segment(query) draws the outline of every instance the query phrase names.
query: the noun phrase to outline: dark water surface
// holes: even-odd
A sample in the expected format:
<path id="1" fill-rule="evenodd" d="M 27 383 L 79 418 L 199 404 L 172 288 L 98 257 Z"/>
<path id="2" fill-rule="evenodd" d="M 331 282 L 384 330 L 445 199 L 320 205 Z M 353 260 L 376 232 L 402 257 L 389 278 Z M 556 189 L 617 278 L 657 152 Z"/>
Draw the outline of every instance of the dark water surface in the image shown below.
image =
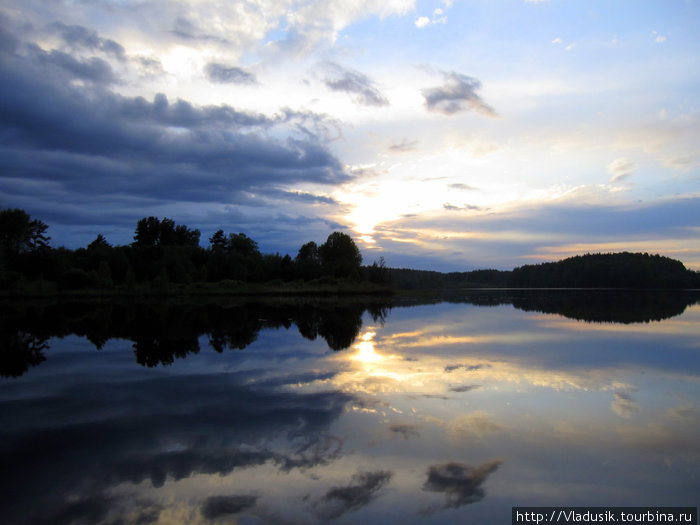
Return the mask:
<path id="1" fill-rule="evenodd" d="M 187 523 L 417 523 L 510 523 L 511 506 L 698 506 L 700 500 L 700 294 L 682 293 L 481 291 L 431 303 L 340 300 L 141 304 L 17 302 L 0 304 L 0 523 Z"/>

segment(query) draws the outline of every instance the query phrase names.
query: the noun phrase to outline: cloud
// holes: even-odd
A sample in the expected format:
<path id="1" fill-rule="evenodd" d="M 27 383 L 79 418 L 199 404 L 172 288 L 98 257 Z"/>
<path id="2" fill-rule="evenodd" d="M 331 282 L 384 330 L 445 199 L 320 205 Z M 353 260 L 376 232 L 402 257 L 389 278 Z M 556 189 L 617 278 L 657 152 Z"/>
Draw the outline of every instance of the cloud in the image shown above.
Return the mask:
<path id="1" fill-rule="evenodd" d="M 484 115 L 493 117 L 497 116 L 496 112 L 480 98 L 477 92 L 481 87 L 481 82 L 474 78 L 454 72 L 442 72 L 445 82 L 443 86 L 423 89 L 422 93 L 425 99 L 425 107 L 430 111 L 439 112 L 447 115 L 451 115 L 472 109 Z"/>
<path id="2" fill-rule="evenodd" d="M 491 418 L 488 414 L 482 411 L 476 411 L 470 413 L 461 415 L 454 418 L 449 422 L 447 430 L 448 436 L 451 441 L 457 443 L 467 440 L 479 440 L 489 435 L 499 433 L 505 430 L 505 427 Z"/>
<path id="3" fill-rule="evenodd" d="M 418 29 L 423 28 L 431 24 L 430 18 L 429 18 L 425 16 L 422 16 L 415 20 L 414 24 Z"/>
<path id="4" fill-rule="evenodd" d="M 415 150 L 418 144 L 418 140 L 409 140 L 404 137 L 400 143 L 393 144 L 387 148 L 391 153 L 402 153 L 411 151 Z"/>
<path id="5" fill-rule="evenodd" d="M 183 40 L 187 40 L 221 44 L 229 46 L 232 42 L 227 38 L 222 35 L 217 35 L 209 31 L 210 28 L 201 28 L 198 24 L 193 21 L 186 15 L 181 15 L 174 20 L 173 29 L 169 32 Z"/>
<path id="6" fill-rule="evenodd" d="M 434 9 L 432 19 L 426 16 L 421 16 L 415 20 L 414 24 L 417 28 L 421 29 L 429 25 L 440 24 L 447 24 L 447 16 L 445 16 L 445 10 L 450 8 L 452 5 L 452 1 L 442 1 L 446 9 L 438 8 Z"/>
<path id="7" fill-rule="evenodd" d="M 662 44 L 666 42 L 667 41 L 667 37 L 663 35 L 659 34 L 659 32 L 655 30 L 651 32 L 651 34 L 654 38 L 654 42 L 658 44 Z"/>
<path id="8" fill-rule="evenodd" d="M 479 189 L 478 188 L 462 183 L 452 183 L 448 185 L 448 188 L 454 190 L 461 190 L 476 191 Z"/>
<path id="9" fill-rule="evenodd" d="M 456 206 L 449 203 L 444 203 L 442 208 L 448 211 L 478 211 L 482 209 L 481 207 L 474 205 L 465 204 L 462 206 Z"/>
<path id="10" fill-rule="evenodd" d="M 443 508 L 456 508 L 481 501 L 486 495 L 483 485 L 490 475 L 500 467 L 502 461 L 494 460 L 474 467 L 458 462 L 450 462 L 428 467 L 427 477 L 422 490 L 434 492 L 441 492 L 445 494 L 445 502 Z M 431 514 L 435 509 L 426 511 Z"/>
<path id="11" fill-rule="evenodd" d="M 355 102 L 362 105 L 379 107 L 389 105 L 388 99 L 376 88 L 371 80 L 365 75 L 357 71 L 346 69 L 339 65 L 334 63 L 329 63 L 330 76 L 325 81 L 326 86 L 334 91 L 340 91 L 348 93 Z"/>
<path id="12" fill-rule="evenodd" d="M 482 387 L 482 385 L 462 385 L 458 386 L 453 386 L 449 388 L 450 391 L 459 393 L 466 392 L 467 392 L 478 389 Z"/>
<path id="13" fill-rule="evenodd" d="M 79 25 L 67 25 L 61 22 L 54 22 L 47 27 L 52 32 L 59 34 L 63 41 L 72 49 L 85 49 L 91 51 L 101 51 L 111 55 L 121 60 L 126 60 L 126 55 L 125 48 L 114 40 L 102 38 L 96 31 L 91 30 Z"/>
<path id="14" fill-rule="evenodd" d="M 491 365 L 478 364 L 474 365 L 458 364 L 455 365 L 449 365 L 445 366 L 444 371 L 447 372 L 451 372 L 458 369 L 463 369 L 467 371 L 475 371 L 487 367 Z"/>
<path id="15" fill-rule="evenodd" d="M 30 53 L 35 61 L 46 69 L 48 74 L 53 74 L 63 78 L 86 81 L 96 84 L 111 84 L 116 83 L 117 79 L 109 63 L 102 59 L 97 57 L 92 57 L 85 59 L 78 59 L 62 51 L 54 50 L 47 52 L 35 45 L 28 46 Z"/>
<path id="16" fill-rule="evenodd" d="M 226 516 L 237 514 L 250 508 L 254 507 L 258 499 L 258 496 L 250 495 L 230 495 L 228 496 L 213 496 L 206 499 L 203 503 L 201 509 L 201 513 L 204 518 L 211 520 Z"/>
<path id="17" fill-rule="evenodd" d="M 394 424 L 389 425 L 389 430 L 393 433 L 398 434 L 402 436 L 405 441 L 412 437 L 420 437 L 420 433 L 418 431 L 419 426 L 411 424 L 394 423 Z"/>
<path id="18" fill-rule="evenodd" d="M 234 66 L 227 66 L 219 63 L 211 62 L 205 66 L 205 74 L 209 80 L 216 83 L 231 84 L 258 84 L 255 75 L 247 72 L 241 68 Z"/>
<path id="19" fill-rule="evenodd" d="M 72 521 L 97 523 L 109 512 L 118 512 L 120 495 L 112 495 L 115 488 L 123 484 L 137 485 L 148 480 L 155 488 L 199 474 L 224 476 L 238 470 L 266 464 L 283 472 L 329 464 L 340 456 L 342 441 L 329 434 L 329 429 L 354 398 L 341 393 L 302 394 L 282 386 L 278 392 L 255 381 L 269 378 L 267 370 L 181 376 L 177 375 L 154 377 L 134 372 L 130 381 L 94 384 L 87 375 L 77 383 L 55 385 L 58 393 L 49 400 L 56 409 L 51 416 L 46 411 L 46 398 L 38 398 L 25 404 L 22 412 L 12 419 L 18 431 L 3 441 L 0 456 L 7 477 L 0 480 L 0 487 L 8 503 L 1 513 L 7 522 L 59 523 L 57 516 L 74 515 Z M 253 507 L 257 500 L 255 495 L 205 497 L 201 510 L 206 516 L 221 517 Z M 83 388 L 94 393 L 69 422 L 61 416 Z M 381 481 L 361 478 L 370 497 Z M 286 377 L 286 385 L 295 384 L 298 378 Z M 27 486 L 35 487 L 31 493 L 23 489 Z M 10 482 L 22 478 L 21 484 Z"/>
<path id="20" fill-rule="evenodd" d="M 351 485 L 331 488 L 315 506 L 317 514 L 324 519 L 334 519 L 348 512 L 356 510 L 369 504 L 378 494 L 384 486 L 388 484 L 393 476 L 393 472 L 380 470 L 371 472 L 359 472 L 352 477 Z"/>
<path id="21" fill-rule="evenodd" d="M 556 38 L 551 41 L 552 44 L 562 44 L 563 42 L 564 41 L 560 38 Z"/>
<path id="22" fill-rule="evenodd" d="M 616 391 L 614 394 L 614 399 L 611 404 L 612 411 L 622 418 L 629 418 L 640 410 L 638 403 L 630 393 L 625 391 Z"/>
<path id="23" fill-rule="evenodd" d="M 612 183 L 621 181 L 632 175 L 637 169 L 636 163 L 630 161 L 625 158 L 618 158 L 611 162 L 607 167 L 608 173 L 612 175 L 610 182 Z"/>
<path id="24" fill-rule="evenodd" d="M 151 98 L 119 95 L 110 89 L 120 82 L 109 63 L 99 57 L 81 58 L 56 49 L 46 51 L 31 43 L 23 44 L 18 40 L 0 53 L 0 114 L 0 133 L 4 138 L 0 147 L 0 187 L 6 196 L 12 196 L 12 205 L 43 214 L 42 220 L 51 222 L 53 240 L 61 244 L 55 225 L 65 233 L 91 216 L 93 224 L 109 224 L 116 229 L 122 228 L 126 238 L 147 205 L 151 214 L 170 205 L 170 217 L 174 208 L 191 203 L 217 204 L 221 207 L 266 202 L 251 195 L 289 191 L 287 202 L 297 208 L 316 203 L 336 204 L 332 199 L 288 188 L 308 184 L 332 186 L 352 179 L 325 144 L 336 124 L 320 114 L 287 110 L 271 116 L 240 110 L 224 104 L 200 106 L 183 99 L 171 100 L 162 92 Z M 68 26 L 55 27 L 78 47 L 105 46 L 106 41 L 95 34 Z M 294 216 L 293 208 L 269 210 L 270 220 L 282 213 Z M 251 220 L 260 230 L 268 231 L 259 216 Z M 214 69 L 223 76 L 234 73 Z"/>

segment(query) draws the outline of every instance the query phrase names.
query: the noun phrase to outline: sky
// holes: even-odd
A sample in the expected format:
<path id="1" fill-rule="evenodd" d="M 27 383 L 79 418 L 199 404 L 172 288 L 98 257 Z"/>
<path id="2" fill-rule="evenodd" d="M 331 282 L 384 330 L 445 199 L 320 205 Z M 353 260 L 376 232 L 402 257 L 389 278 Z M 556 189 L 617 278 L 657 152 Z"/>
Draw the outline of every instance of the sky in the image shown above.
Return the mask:
<path id="1" fill-rule="evenodd" d="M 202 246 L 216 230 L 249 235 L 264 253 L 296 254 L 302 243 L 324 241 L 333 230 L 352 234 L 367 264 L 384 256 L 387 266 L 456 271 L 483 268 L 505 269 L 585 253 L 627 251 L 658 253 L 683 261 L 690 269 L 700 268 L 700 0 L 386 0 L 228 0 L 4 0 L 0 6 L 0 208 L 20 208 L 48 224 L 53 246 L 83 247 L 101 233 L 114 245 L 131 243 L 138 218 L 152 215 L 200 229 Z"/>

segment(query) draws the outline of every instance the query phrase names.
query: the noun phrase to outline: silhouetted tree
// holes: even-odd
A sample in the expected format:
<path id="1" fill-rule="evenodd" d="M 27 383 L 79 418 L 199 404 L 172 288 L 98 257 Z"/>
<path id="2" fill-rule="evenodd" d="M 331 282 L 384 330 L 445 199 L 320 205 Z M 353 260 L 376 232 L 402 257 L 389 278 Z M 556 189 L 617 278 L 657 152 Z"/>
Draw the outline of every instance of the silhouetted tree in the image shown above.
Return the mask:
<path id="1" fill-rule="evenodd" d="M 340 232 L 333 232 L 328 237 L 325 243 L 319 247 L 319 253 L 321 260 L 324 273 L 335 277 L 354 278 L 360 278 L 360 273 L 362 260 L 362 256 L 353 239 L 347 234 Z"/>
<path id="2" fill-rule="evenodd" d="M 227 239 L 222 229 L 218 229 L 209 239 L 210 246 L 212 251 L 217 252 L 222 252 L 226 247 L 227 243 Z"/>
<path id="3" fill-rule="evenodd" d="M 33 251 L 42 248 L 48 248 L 50 239 L 45 233 L 48 228 L 46 224 L 37 219 L 31 219 L 30 215 L 23 210 L 19 209 L 7 209 L 0 212 L 0 249 L 9 254 L 16 254 Z"/>
<path id="4" fill-rule="evenodd" d="M 319 253 L 319 249 L 316 243 L 312 241 L 301 246 L 295 259 L 295 263 L 299 274 L 303 279 L 308 280 L 319 277 L 321 272 L 321 259 Z"/>
<path id="5" fill-rule="evenodd" d="M 231 233 L 228 238 L 227 249 L 232 252 L 236 252 L 245 257 L 255 256 L 260 255 L 257 242 L 242 233 L 235 234 Z"/>
<path id="6" fill-rule="evenodd" d="M 111 246 L 102 234 L 98 234 L 94 241 L 91 242 L 87 247 L 88 250 L 95 250 L 102 249 L 111 248 Z"/>
<path id="7" fill-rule="evenodd" d="M 386 265 L 384 258 L 380 256 L 379 261 L 374 261 L 372 265 L 369 269 L 369 275 L 368 277 L 370 282 L 382 284 L 388 283 L 390 279 L 389 271 Z"/>
<path id="8" fill-rule="evenodd" d="M 151 216 L 139 220 L 135 232 L 133 245 L 137 247 L 168 246 L 186 246 L 195 247 L 199 245 L 200 232 L 196 229 L 192 230 L 183 225 L 176 226 L 174 221 L 166 217 L 160 220 L 156 217 Z"/>
<path id="9" fill-rule="evenodd" d="M 143 218 L 138 221 L 135 233 L 133 246 L 140 247 L 151 247 L 158 244 L 160 237 L 160 220 L 156 217 L 151 216 L 147 218 Z"/>

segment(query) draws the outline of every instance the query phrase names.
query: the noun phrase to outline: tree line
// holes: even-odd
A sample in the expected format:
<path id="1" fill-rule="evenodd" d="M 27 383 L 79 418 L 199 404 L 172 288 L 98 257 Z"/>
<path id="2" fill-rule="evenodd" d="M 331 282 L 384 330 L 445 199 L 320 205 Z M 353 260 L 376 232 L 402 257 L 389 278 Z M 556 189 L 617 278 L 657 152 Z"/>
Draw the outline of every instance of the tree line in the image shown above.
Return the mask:
<path id="1" fill-rule="evenodd" d="M 688 269 L 678 260 L 656 254 L 624 252 L 620 253 L 603 253 L 579 255 L 559 261 L 523 266 L 515 268 L 509 278 L 510 286 L 528 288 L 554 288 L 558 287 L 579 288 L 690 288 L 700 287 L 700 273 Z"/>
<path id="2" fill-rule="evenodd" d="M 105 289 L 115 288 L 133 290 L 145 288 L 165 290 L 175 284 L 210 283 L 285 283 L 293 281 L 334 282 L 339 281 L 385 283 L 389 282 L 389 273 L 382 259 L 369 266 L 362 266 L 363 256 L 351 236 L 342 232 L 332 232 L 321 245 L 311 241 L 300 247 L 296 256 L 261 253 L 257 242 L 243 233 L 227 233 L 221 228 L 209 238 L 207 249 L 200 246 L 201 231 L 174 222 L 171 218 L 145 217 L 137 221 L 132 244 L 113 247 L 101 233 L 83 249 L 51 248 L 48 226 L 20 209 L 0 210 L 0 288 L 11 289 L 52 287 L 60 290 Z"/>
<path id="3" fill-rule="evenodd" d="M 47 225 L 19 209 L 0 210 L 0 289 L 41 291 L 93 289 L 146 290 L 165 291 L 179 285 L 212 285 L 217 290 L 236 287 L 242 283 L 304 283 L 329 284 L 343 281 L 357 287 L 357 283 L 389 284 L 398 289 L 528 288 L 700 288 L 700 273 L 685 268 L 682 262 L 664 256 L 642 253 L 585 254 L 554 262 L 520 266 L 510 271 L 488 269 L 446 273 L 422 270 L 387 268 L 382 257 L 370 266 L 362 266 L 362 254 L 351 237 L 343 232 L 334 232 L 320 245 L 312 241 L 301 246 L 295 256 L 261 253 L 258 243 L 243 233 L 227 233 L 220 228 L 208 240 L 208 248 L 201 247 L 199 230 L 176 224 L 172 219 L 149 216 L 137 221 L 132 244 L 113 247 L 101 233 L 83 249 L 51 248 Z"/>

